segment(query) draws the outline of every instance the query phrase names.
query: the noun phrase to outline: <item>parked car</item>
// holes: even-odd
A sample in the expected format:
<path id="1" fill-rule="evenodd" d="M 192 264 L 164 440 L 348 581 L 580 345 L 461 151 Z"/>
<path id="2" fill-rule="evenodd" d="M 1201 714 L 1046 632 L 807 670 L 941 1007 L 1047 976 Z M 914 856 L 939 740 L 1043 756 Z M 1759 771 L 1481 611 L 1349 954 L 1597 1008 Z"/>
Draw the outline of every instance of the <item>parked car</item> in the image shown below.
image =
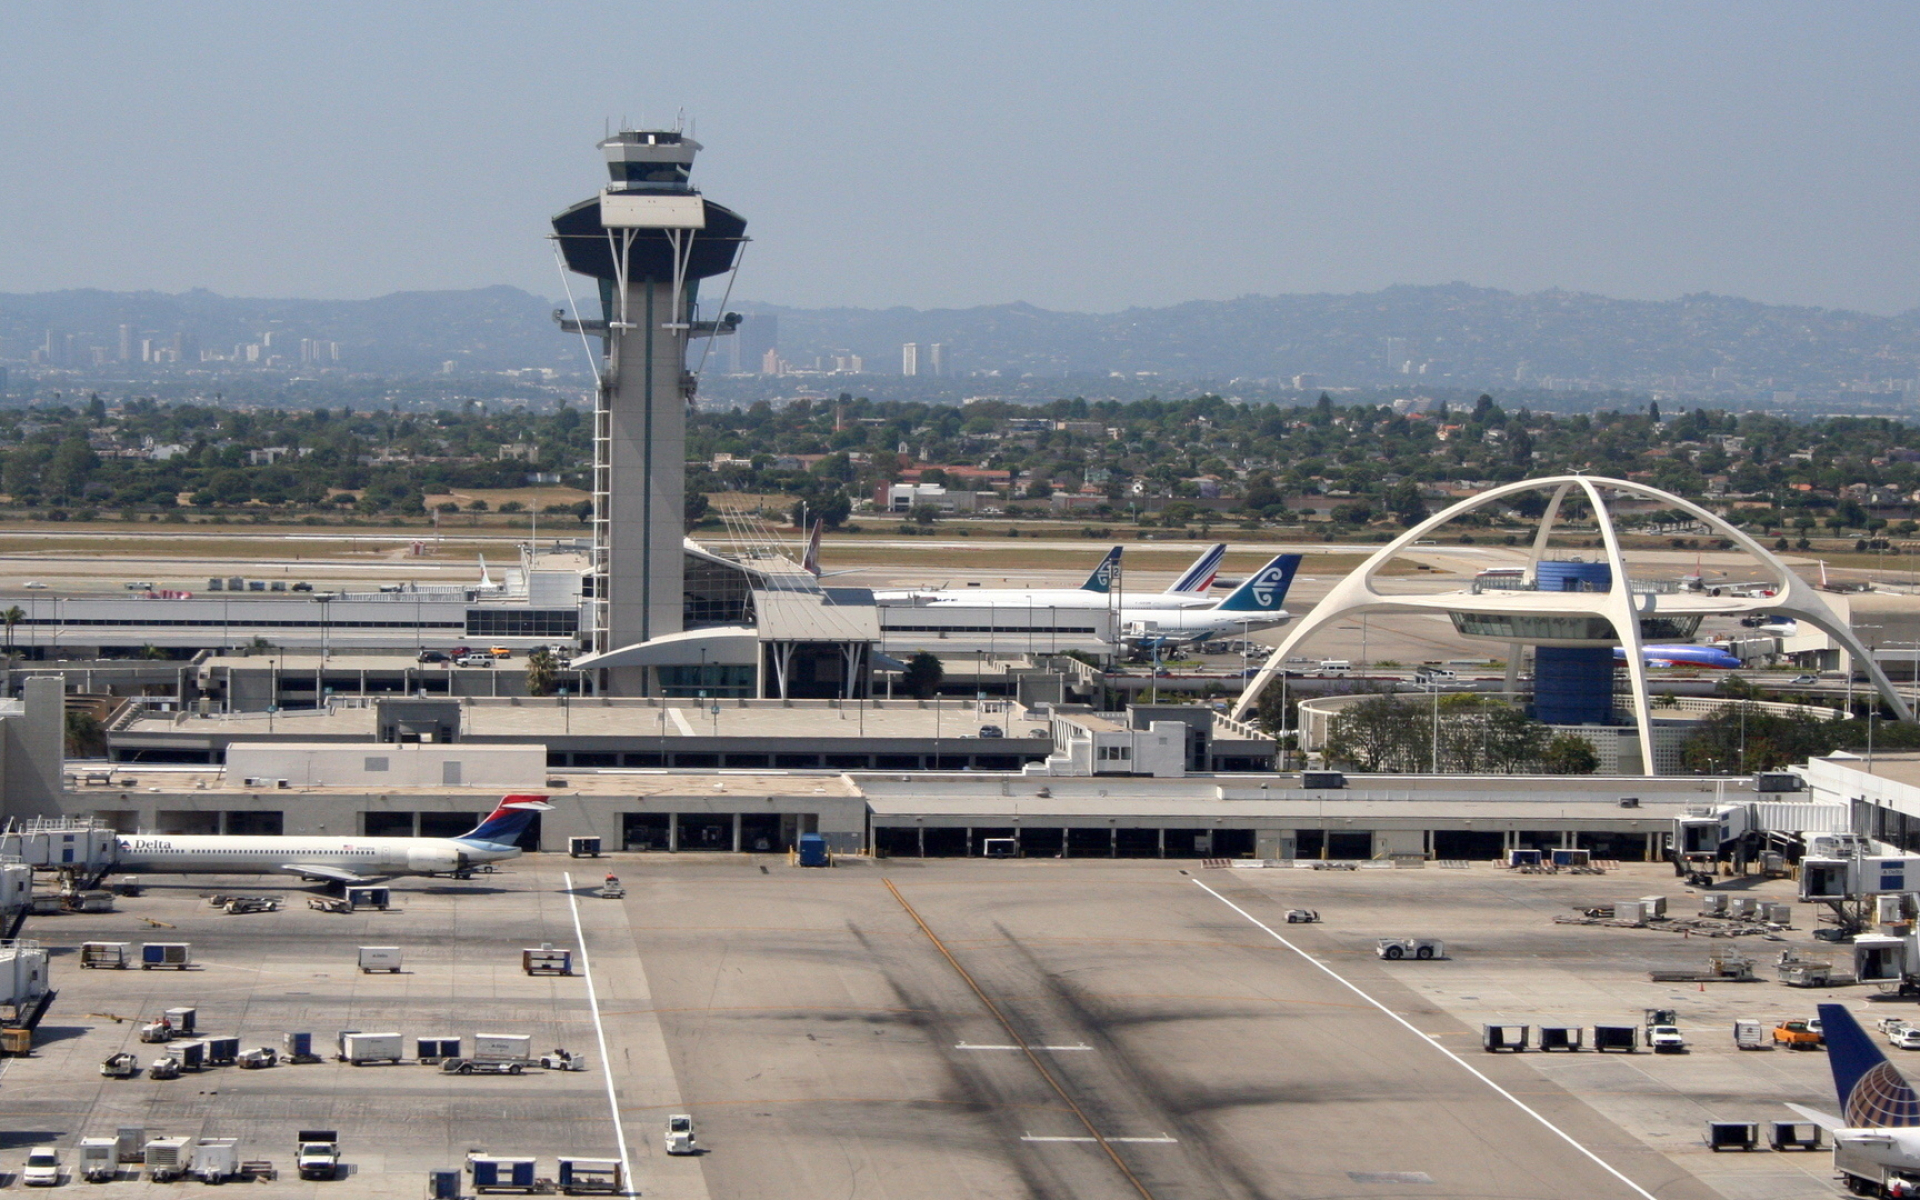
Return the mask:
<path id="1" fill-rule="evenodd" d="M 417 656 L 417 661 L 424 664 L 431 663 L 446 663 L 450 661 L 450 657 L 447 653 L 436 650 L 426 649 L 420 651 Z"/>
<path id="2" fill-rule="evenodd" d="M 1920 1030 L 1909 1026 L 1903 1026 L 1888 1033 L 1888 1039 L 1893 1046 L 1904 1050 L 1920 1050 Z"/>
<path id="3" fill-rule="evenodd" d="M 57 1150 L 52 1147 L 38 1147 L 29 1151 L 21 1173 L 21 1181 L 26 1186 L 56 1186 L 60 1183 L 61 1163 Z"/>
<path id="4" fill-rule="evenodd" d="M 505 659 L 512 657 L 512 649 L 504 647 L 495 646 L 488 649 L 486 653 L 498 659 Z"/>
<path id="5" fill-rule="evenodd" d="M 994 724 L 987 724 L 980 727 L 978 735 L 981 738 L 993 739 L 1004 738 L 1005 734 L 1001 726 Z"/>
<path id="6" fill-rule="evenodd" d="M 492 655 L 481 653 L 469 653 L 458 657 L 455 661 L 458 666 L 465 667 L 493 667 L 497 661 Z"/>
<path id="7" fill-rule="evenodd" d="M 290 590 L 294 592 L 307 593 L 314 592 L 313 584 L 303 581 L 292 583 Z"/>
<path id="8" fill-rule="evenodd" d="M 1794 677 L 1790 682 L 1790 686 L 1805 686 L 1818 684 L 1820 681 L 1820 676 L 1816 674 L 1805 674 Z"/>

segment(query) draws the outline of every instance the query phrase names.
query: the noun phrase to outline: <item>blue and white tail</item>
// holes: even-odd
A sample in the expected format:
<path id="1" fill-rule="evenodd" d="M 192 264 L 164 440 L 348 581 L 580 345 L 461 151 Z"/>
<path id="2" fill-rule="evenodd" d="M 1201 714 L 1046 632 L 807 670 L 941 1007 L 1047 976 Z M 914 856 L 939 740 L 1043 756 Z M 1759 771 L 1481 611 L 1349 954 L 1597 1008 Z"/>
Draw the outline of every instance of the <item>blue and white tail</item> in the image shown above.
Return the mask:
<path id="1" fill-rule="evenodd" d="M 1821 1004 L 1818 1009 L 1843 1120 L 1847 1128 L 1900 1128 L 1920 1126 L 1920 1096 L 1843 1005 Z"/>
<path id="2" fill-rule="evenodd" d="M 1115 546 L 1093 571 L 1081 586 L 1081 590 L 1105 594 L 1111 592 L 1115 576 L 1119 569 L 1123 547 Z"/>
<path id="3" fill-rule="evenodd" d="M 1303 555 L 1283 554 L 1276 557 L 1251 576 L 1217 605 L 1213 611 L 1232 612 L 1274 612 L 1280 610 Z"/>
<path id="4" fill-rule="evenodd" d="M 453 839 L 462 842 L 507 845 L 515 843 L 532 822 L 537 813 L 552 809 L 543 795 L 506 795 L 499 803 L 490 815 L 472 830 Z"/>
<path id="5" fill-rule="evenodd" d="M 1227 544 L 1216 544 L 1204 553 L 1166 590 L 1166 594 L 1204 594 L 1212 585 L 1223 562 Z"/>

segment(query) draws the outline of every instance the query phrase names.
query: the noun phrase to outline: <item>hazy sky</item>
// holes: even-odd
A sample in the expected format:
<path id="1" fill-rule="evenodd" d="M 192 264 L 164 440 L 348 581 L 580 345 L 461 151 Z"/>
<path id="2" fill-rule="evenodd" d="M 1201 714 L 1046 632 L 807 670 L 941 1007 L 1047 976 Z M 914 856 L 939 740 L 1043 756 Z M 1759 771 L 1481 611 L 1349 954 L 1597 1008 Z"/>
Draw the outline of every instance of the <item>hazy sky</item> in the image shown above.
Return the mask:
<path id="1" fill-rule="evenodd" d="M 1888 313 L 1920 305 L 1920 5 L 1916 3 L 1216 3 L 604 3 L 19 3 L 0 4 L 0 290 L 209 288 L 232 295 L 342 297 L 507 283 L 558 296 L 546 219 L 605 179 L 594 144 L 608 119 L 668 121 L 684 107 L 705 146 L 695 181 L 748 218 L 752 237 L 735 297 L 801 305 L 943 307 L 1023 300 L 1053 309 L 1108 310 L 1252 293 L 1343 292 L 1454 280 L 1525 291 L 1554 287 L 1645 299 L 1702 291 Z"/>

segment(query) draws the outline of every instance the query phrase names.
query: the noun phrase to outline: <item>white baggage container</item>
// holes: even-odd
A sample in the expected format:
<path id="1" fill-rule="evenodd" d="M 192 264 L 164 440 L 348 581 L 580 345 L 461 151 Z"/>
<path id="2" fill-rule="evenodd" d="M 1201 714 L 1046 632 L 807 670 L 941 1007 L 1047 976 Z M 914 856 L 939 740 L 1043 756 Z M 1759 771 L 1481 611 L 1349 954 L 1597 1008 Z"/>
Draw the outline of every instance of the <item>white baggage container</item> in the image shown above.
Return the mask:
<path id="1" fill-rule="evenodd" d="M 359 948 L 358 966 L 363 973 L 378 971 L 398 973 L 402 970 L 403 953 L 400 947 L 364 946 Z"/>
<path id="2" fill-rule="evenodd" d="M 144 1146 L 144 1159 L 149 1179 L 158 1182 L 169 1182 L 184 1176 L 190 1166 L 193 1140 L 186 1137 L 162 1137 L 149 1140 Z"/>
<path id="3" fill-rule="evenodd" d="M 119 1165 L 116 1139 L 111 1138 L 92 1137 L 81 1139 L 78 1145 L 77 1171 L 83 1180 L 96 1183 L 109 1181 L 117 1177 Z"/>
<path id="4" fill-rule="evenodd" d="M 525 1062 L 531 1060 L 531 1036 L 476 1033 L 474 1039 L 474 1051 L 471 1057 L 477 1061 L 502 1062 Z"/>
<path id="5" fill-rule="evenodd" d="M 399 1032 L 345 1032 L 340 1035 L 340 1057 L 351 1065 L 361 1065 L 372 1062 L 384 1062 L 400 1063 L 404 1054 L 404 1039 Z"/>
<path id="6" fill-rule="evenodd" d="M 194 1146 L 190 1166 L 190 1173 L 204 1183 L 218 1183 L 238 1174 L 239 1168 L 237 1146 L 237 1139 L 230 1138 L 200 1139 Z"/>
<path id="7" fill-rule="evenodd" d="M 24 1009 L 37 1005 L 48 989 L 48 952 L 35 941 L 17 940 L 10 942 L 0 942 L 0 1004 L 9 1004 Z"/>

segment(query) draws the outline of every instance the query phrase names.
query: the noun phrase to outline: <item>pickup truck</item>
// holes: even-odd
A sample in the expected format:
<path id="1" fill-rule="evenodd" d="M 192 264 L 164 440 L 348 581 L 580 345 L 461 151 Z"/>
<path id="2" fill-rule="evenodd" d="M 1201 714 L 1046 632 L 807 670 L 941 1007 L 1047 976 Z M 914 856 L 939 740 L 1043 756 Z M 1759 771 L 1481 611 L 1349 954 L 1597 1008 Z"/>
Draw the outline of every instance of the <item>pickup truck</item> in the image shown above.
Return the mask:
<path id="1" fill-rule="evenodd" d="M 333 1130 L 300 1130 L 297 1137 L 296 1167 L 300 1180 L 332 1180 L 337 1177 L 339 1161 L 338 1133 Z"/>
<path id="2" fill-rule="evenodd" d="M 1687 1047 L 1685 1040 L 1679 1029 L 1672 1025 L 1656 1025 L 1649 1028 L 1647 1039 L 1649 1047 L 1656 1053 L 1684 1053 Z"/>
<path id="3" fill-rule="evenodd" d="M 1773 1032 L 1773 1040 L 1776 1045 L 1783 1045 L 1791 1049 L 1817 1049 L 1824 1043 L 1820 1032 L 1811 1028 L 1809 1022 L 1804 1020 L 1789 1020 L 1778 1023 Z"/>

